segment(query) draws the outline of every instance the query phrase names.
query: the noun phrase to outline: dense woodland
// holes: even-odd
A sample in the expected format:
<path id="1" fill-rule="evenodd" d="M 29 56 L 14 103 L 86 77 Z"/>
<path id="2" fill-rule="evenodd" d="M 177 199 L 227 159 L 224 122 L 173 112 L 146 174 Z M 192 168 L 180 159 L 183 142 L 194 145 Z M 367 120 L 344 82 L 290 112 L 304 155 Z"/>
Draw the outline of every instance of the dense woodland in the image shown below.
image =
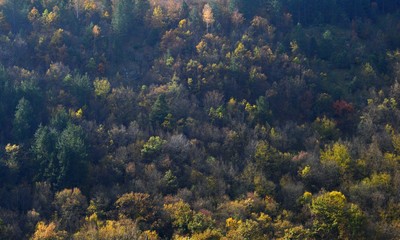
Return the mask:
<path id="1" fill-rule="evenodd" d="M 400 239 L 400 82 L 400 2 L 395 0 L 66 0 L 0 0 L 0 239 L 194 239 L 198 240 L 231 239 Z"/>

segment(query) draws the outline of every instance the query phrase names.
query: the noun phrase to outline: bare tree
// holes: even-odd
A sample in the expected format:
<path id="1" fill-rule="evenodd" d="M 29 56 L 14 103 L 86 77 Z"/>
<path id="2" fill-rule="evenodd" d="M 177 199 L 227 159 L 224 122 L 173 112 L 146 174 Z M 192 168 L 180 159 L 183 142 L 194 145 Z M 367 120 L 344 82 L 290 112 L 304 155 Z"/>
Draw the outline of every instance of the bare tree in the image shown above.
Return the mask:
<path id="1" fill-rule="evenodd" d="M 73 8 L 75 12 L 76 17 L 79 19 L 80 13 L 82 10 L 84 6 L 84 0 L 71 0 L 71 5 Z"/>

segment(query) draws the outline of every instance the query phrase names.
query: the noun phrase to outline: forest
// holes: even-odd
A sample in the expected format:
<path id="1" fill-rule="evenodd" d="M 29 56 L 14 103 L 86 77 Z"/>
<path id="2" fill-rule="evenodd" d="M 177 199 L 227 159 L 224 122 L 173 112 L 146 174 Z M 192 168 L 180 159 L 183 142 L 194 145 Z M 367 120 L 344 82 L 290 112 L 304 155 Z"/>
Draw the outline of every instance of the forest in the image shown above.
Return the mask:
<path id="1" fill-rule="evenodd" d="M 59 240 L 155 240 L 172 239 L 213 240 L 400 239 L 400 65 L 400 1 L 394 0 L 0 0 L 0 239 Z"/>

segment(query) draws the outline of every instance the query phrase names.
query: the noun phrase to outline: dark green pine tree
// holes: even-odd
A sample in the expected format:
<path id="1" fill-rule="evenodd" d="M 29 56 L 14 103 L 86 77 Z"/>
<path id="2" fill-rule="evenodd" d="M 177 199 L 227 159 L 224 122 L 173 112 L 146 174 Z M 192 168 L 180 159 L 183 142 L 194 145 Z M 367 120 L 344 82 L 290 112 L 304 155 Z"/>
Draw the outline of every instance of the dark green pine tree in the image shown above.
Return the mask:
<path id="1" fill-rule="evenodd" d="M 87 162 L 87 153 L 84 134 L 82 128 L 73 124 L 69 124 L 61 133 L 56 144 L 57 156 L 59 163 L 60 170 L 59 168 L 58 182 L 58 186 L 69 187 L 74 187 L 79 185 L 84 182 L 88 167 Z"/>
<path id="2" fill-rule="evenodd" d="M 53 184 L 56 188 L 75 187 L 84 182 L 87 171 L 87 152 L 84 134 L 82 128 L 73 124 L 69 123 L 65 129 L 61 133 L 53 128 L 40 126 L 36 133 L 32 148 L 38 168 L 36 178 L 40 181 L 47 181 Z"/>
<path id="3" fill-rule="evenodd" d="M 265 97 L 264 96 L 260 96 L 256 101 L 256 110 L 255 115 L 256 113 L 256 119 L 257 119 L 259 123 L 264 123 L 269 120 L 270 120 L 271 116 L 271 112 L 269 108 L 269 105 Z"/>
<path id="4" fill-rule="evenodd" d="M 190 10 L 188 5 L 185 0 L 184 2 L 183 0 L 183 2 L 179 11 L 179 13 L 180 19 L 184 19 L 188 17 L 189 16 Z"/>
<path id="5" fill-rule="evenodd" d="M 19 100 L 14 117 L 13 126 L 13 134 L 16 140 L 18 141 L 22 141 L 28 138 L 32 134 L 33 124 L 33 110 L 31 105 L 29 101 L 24 98 L 23 98 Z"/>
<path id="6" fill-rule="evenodd" d="M 195 6 L 193 6 L 190 11 L 189 14 L 188 19 L 189 17 L 189 25 L 194 29 L 198 30 L 200 27 L 202 23 L 201 22 L 201 16 L 199 15 L 199 11 L 197 7 Z"/>
<path id="7" fill-rule="evenodd" d="M 47 181 L 53 184 L 56 183 L 59 172 L 59 163 L 56 157 L 56 145 L 58 132 L 52 128 L 40 126 L 37 130 L 35 134 L 34 141 L 32 145 L 32 151 L 35 157 L 36 165 L 37 169 L 36 180 L 41 181 Z"/>
<path id="8" fill-rule="evenodd" d="M 169 112 L 169 108 L 164 94 L 160 94 L 157 99 L 153 105 L 151 109 L 150 116 L 149 115 L 151 123 L 155 125 L 159 125 L 163 123 L 165 119 Z"/>
<path id="9" fill-rule="evenodd" d="M 150 4 L 148 0 L 134 0 L 133 17 L 135 22 L 135 26 L 143 26 L 141 25 L 136 25 L 139 24 L 143 24 L 147 14 L 150 8 Z"/>
<path id="10" fill-rule="evenodd" d="M 115 0 L 117 1 L 113 1 L 112 10 L 112 18 L 111 22 L 113 31 L 116 35 L 119 38 L 128 34 L 133 18 L 132 12 L 133 6 L 132 0 Z"/>

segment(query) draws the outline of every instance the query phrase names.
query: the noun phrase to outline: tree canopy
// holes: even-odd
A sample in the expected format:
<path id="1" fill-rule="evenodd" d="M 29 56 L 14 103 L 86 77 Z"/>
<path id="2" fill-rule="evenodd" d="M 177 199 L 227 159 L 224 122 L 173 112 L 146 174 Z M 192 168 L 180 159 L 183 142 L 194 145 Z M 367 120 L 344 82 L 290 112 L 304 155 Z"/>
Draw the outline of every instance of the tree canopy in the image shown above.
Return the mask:
<path id="1" fill-rule="evenodd" d="M 139 0 L 1 0 L 0 5 L 0 239 L 400 239 L 400 173 L 400 84 L 400 2 L 395 0 Z"/>

